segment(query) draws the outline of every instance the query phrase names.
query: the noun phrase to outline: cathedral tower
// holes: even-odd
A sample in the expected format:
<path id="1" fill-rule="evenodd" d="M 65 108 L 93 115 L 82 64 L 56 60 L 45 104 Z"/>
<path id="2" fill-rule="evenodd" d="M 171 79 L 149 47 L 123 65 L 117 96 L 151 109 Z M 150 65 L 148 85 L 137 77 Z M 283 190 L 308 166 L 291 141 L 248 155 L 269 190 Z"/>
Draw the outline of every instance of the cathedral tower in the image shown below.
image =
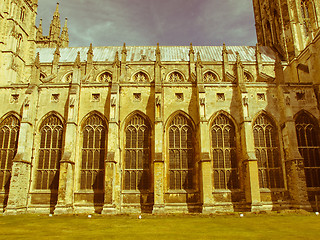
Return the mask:
<path id="1" fill-rule="evenodd" d="M 57 46 L 62 47 L 68 47 L 69 43 L 69 39 L 67 23 L 67 19 L 65 19 L 65 22 L 63 27 L 61 31 L 61 25 L 59 9 L 59 3 L 57 3 L 55 12 L 54 12 L 52 21 L 51 22 L 48 36 L 44 36 L 43 33 L 42 23 L 42 19 L 40 19 L 39 27 L 38 27 L 36 35 L 36 39 L 37 47 L 49 47 L 56 48 Z"/>
<path id="2" fill-rule="evenodd" d="M 320 22 L 320 2 L 316 0 L 253 0 L 253 4 L 255 17 L 258 45 L 268 46 L 272 48 L 280 55 L 283 60 L 291 60 L 297 56 L 312 40 L 319 32 Z"/>
<path id="3" fill-rule="evenodd" d="M 23 0 L 19 1 L 9 0 L 3 0 L 0 5 L 0 63 L 1 61 L 0 72 L 1 85 L 4 85 L 12 83 L 17 83 L 23 81 L 26 77 L 24 73 L 26 64 L 31 63 L 34 59 L 35 42 L 33 40 L 35 37 L 35 22 L 38 4 L 38 0 Z"/>

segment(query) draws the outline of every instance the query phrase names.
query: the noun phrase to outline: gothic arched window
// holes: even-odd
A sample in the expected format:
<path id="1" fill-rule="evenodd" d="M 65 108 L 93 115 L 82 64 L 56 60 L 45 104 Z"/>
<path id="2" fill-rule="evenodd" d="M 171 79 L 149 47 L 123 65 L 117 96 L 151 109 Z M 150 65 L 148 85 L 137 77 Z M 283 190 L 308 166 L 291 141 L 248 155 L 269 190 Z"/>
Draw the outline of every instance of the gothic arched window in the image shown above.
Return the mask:
<path id="1" fill-rule="evenodd" d="M 17 149 L 19 131 L 20 127 L 20 122 L 18 118 L 13 115 L 10 115 L 3 120 L 0 124 L 0 191 L 8 191 L 9 189 L 11 175 L 13 159 L 14 159 Z"/>
<path id="2" fill-rule="evenodd" d="M 207 72 L 205 73 L 203 78 L 203 82 L 209 83 L 212 82 L 216 82 L 218 81 L 218 77 L 214 73 L 209 71 L 210 72 Z"/>
<path id="3" fill-rule="evenodd" d="M 170 82 L 174 82 L 172 83 L 180 82 L 184 82 L 184 77 L 178 72 L 173 72 L 169 75 L 168 80 Z"/>
<path id="4" fill-rule="evenodd" d="M 125 129 L 125 151 L 124 174 L 124 190 L 146 190 L 150 188 L 150 128 L 148 122 L 140 114 L 136 114 L 132 117 L 131 117 Z"/>
<path id="5" fill-rule="evenodd" d="M 260 114 L 254 123 L 253 129 L 254 137 L 255 152 L 258 160 L 258 168 L 260 188 L 283 188 L 283 175 L 280 158 L 279 147 L 279 142 L 277 138 L 277 131 L 275 126 L 270 118 L 265 114 Z"/>
<path id="6" fill-rule="evenodd" d="M 100 74 L 98 78 L 98 81 L 101 82 L 112 82 L 112 74 L 108 72 L 103 72 L 105 73 Z"/>
<path id="7" fill-rule="evenodd" d="M 41 125 L 40 131 L 41 137 L 40 141 L 39 156 L 37 170 L 36 182 L 35 189 L 54 190 L 58 190 L 59 176 L 59 166 L 62 155 L 62 145 L 64 129 L 62 121 L 55 115 L 52 114 L 45 119 Z"/>
<path id="8" fill-rule="evenodd" d="M 104 162 L 106 151 L 106 137 L 107 131 L 105 121 L 101 117 L 95 114 L 86 119 L 83 127 L 82 134 L 82 159 L 80 175 L 80 190 L 88 190 L 92 189 L 97 190 L 104 190 Z"/>
<path id="9" fill-rule="evenodd" d="M 133 81 L 137 83 L 140 83 L 149 82 L 149 79 L 146 73 L 142 72 L 140 72 L 136 73 L 133 77 Z"/>
<path id="10" fill-rule="evenodd" d="M 319 133 L 319 129 L 317 124 L 313 120 L 313 119 L 306 114 L 302 113 L 298 115 L 295 121 L 298 144 L 300 154 L 304 159 L 304 166 L 307 184 L 307 187 L 320 187 L 320 150 Z"/>
<path id="11" fill-rule="evenodd" d="M 183 115 L 179 114 L 173 118 L 169 125 L 169 189 L 174 190 L 189 189 L 193 188 L 194 162 L 194 152 L 193 129 L 190 120 Z"/>
<path id="12" fill-rule="evenodd" d="M 235 127 L 233 123 L 227 116 L 223 114 L 219 114 L 215 119 L 211 128 L 211 143 L 213 160 L 214 188 L 217 189 L 234 189 L 239 187 L 238 182 L 237 159 L 236 150 Z"/>

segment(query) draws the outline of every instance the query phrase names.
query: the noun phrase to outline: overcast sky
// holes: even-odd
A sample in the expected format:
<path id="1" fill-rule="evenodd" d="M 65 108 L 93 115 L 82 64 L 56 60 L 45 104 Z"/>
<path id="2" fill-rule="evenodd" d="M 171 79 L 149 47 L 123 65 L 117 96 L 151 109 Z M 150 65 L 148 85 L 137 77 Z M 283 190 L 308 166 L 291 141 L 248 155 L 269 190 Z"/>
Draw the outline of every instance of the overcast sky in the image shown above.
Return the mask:
<path id="1" fill-rule="evenodd" d="M 95 46 L 116 46 L 126 44 L 131 46 L 156 45 L 157 42 L 164 46 L 173 45 L 189 45 L 191 41 L 195 45 L 222 45 L 224 41 L 228 46 L 235 45 L 243 45 L 250 46 L 256 44 L 256 38 L 253 13 L 252 0 L 60 0 L 60 14 L 62 25 L 64 24 L 64 18 L 68 17 L 68 23 L 70 39 L 70 46 L 89 46 L 90 42 Z M 39 4 L 37 22 L 37 26 L 41 17 L 43 20 L 43 29 L 44 35 L 48 35 L 49 25 L 56 7 L 56 1 L 52 0 L 39 0 Z"/>

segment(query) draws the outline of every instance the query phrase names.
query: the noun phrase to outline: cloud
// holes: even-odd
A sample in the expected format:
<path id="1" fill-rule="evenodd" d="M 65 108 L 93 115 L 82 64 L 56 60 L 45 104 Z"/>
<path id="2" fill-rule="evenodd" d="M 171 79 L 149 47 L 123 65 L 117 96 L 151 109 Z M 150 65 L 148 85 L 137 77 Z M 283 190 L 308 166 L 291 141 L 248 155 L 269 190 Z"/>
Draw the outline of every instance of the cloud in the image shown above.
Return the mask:
<path id="1" fill-rule="evenodd" d="M 253 10 L 251 0 L 173 0 L 83 0 L 60 0 L 60 11 L 61 19 L 68 16 L 68 23 L 70 39 L 70 46 L 87 46 L 92 42 L 94 46 L 121 45 L 125 42 L 129 45 L 155 45 L 158 41 L 162 45 L 188 45 L 191 41 L 195 45 L 221 45 L 223 41 L 230 45 L 254 45 L 256 41 L 254 25 Z M 54 11 L 56 3 L 51 0 L 43 0 L 39 2 L 38 17 L 37 22 L 39 22 L 39 18 L 43 18 L 44 33 L 48 32 L 50 22 Z"/>

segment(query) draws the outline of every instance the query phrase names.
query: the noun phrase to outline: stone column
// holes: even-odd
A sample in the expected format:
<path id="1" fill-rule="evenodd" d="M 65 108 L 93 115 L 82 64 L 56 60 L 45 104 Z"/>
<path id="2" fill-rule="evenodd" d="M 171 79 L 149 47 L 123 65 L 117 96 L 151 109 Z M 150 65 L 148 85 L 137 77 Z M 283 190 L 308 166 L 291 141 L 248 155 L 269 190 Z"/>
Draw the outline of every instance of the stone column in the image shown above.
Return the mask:
<path id="1" fill-rule="evenodd" d="M 205 95 L 204 91 L 199 93 L 200 117 L 200 123 L 199 127 L 200 135 L 200 175 L 200 187 L 201 197 L 202 209 L 202 213 L 212 213 L 214 210 L 213 190 L 212 167 L 212 162 L 210 158 L 210 146 L 209 129 L 208 122 L 205 116 Z"/>
<path id="2" fill-rule="evenodd" d="M 119 166 L 120 154 L 119 138 L 120 138 L 119 132 L 120 112 L 119 86 L 120 70 L 121 64 L 119 60 L 119 56 L 117 51 L 113 65 L 114 70 L 112 84 L 110 91 L 110 101 L 106 103 L 109 104 L 110 111 L 109 120 L 108 137 L 107 152 L 108 150 L 107 157 L 105 163 L 105 187 L 104 204 L 102 214 L 115 214 L 120 212 L 121 198 L 121 166 Z"/>
<path id="3" fill-rule="evenodd" d="M 37 105 L 38 105 L 38 88 L 34 85 L 30 85 L 27 90 L 25 100 L 22 107 L 23 110 L 22 115 L 22 119 L 20 127 L 17 153 L 13 161 L 12 172 L 7 206 L 4 213 L 10 215 L 13 214 L 26 213 L 27 209 L 28 201 L 28 196 L 30 187 L 31 175 L 31 166 L 33 157 L 34 133 L 35 118 Z"/>
<path id="4" fill-rule="evenodd" d="M 73 77 L 69 92 L 68 117 L 65 133 L 65 143 L 64 152 L 62 158 L 60 162 L 59 181 L 58 198 L 57 204 L 54 211 L 54 214 L 69 214 L 73 213 L 74 193 L 74 169 L 76 152 L 77 140 L 78 119 L 80 96 L 80 87 L 81 71 L 80 54 L 78 51 L 78 55 L 75 62 L 73 70 Z"/>
<path id="5" fill-rule="evenodd" d="M 210 158 L 210 138 L 208 122 L 206 114 L 206 94 L 203 82 L 202 75 L 202 69 L 203 67 L 200 54 L 198 51 L 197 56 L 196 67 L 197 93 L 200 124 L 199 125 L 200 149 L 200 192 L 202 207 L 202 213 L 206 214 L 214 212 L 213 188 L 212 169 L 212 162 Z"/>
<path id="6" fill-rule="evenodd" d="M 155 120 L 154 135 L 155 157 L 153 166 L 154 168 L 154 199 L 153 214 L 159 214 L 164 213 L 164 206 L 165 208 L 164 199 L 164 189 L 165 173 L 164 171 L 165 167 L 163 151 L 163 136 L 164 132 L 163 125 L 163 97 L 161 81 L 161 56 L 159 44 L 157 44 L 156 54 L 155 73 Z"/>
<path id="7" fill-rule="evenodd" d="M 120 212 L 120 207 L 121 203 L 120 199 L 121 195 L 121 172 L 119 164 L 120 155 L 119 146 L 119 129 L 117 121 L 115 119 L 117 118 L 111 118 L 109 123 L 108 136 L 108 150 L 107 157 L 105 163 L 105 186 L 104 190 L 105 192 L 104 199 L 104 203 L 103 207 L 102 214 L 115 214 Z M 111 96 L 111 108 L 115 108 L 110 110 L 110 116 L 112 115 L 111 111 L 117 111 L 115 109 L 118 104 L 118 95 L 112 91 Z M 117 116 L 119 114 L 113 113 Z"/>
<path id="8" fill-rule="evenodd" d="M 210 144 L 208 122 L 201 116 L 200 123 L 200 140 L 201 152 L 200 157 L 201 155 L 200 162 L 200 187 L 202 207 L 202 213 L 206 214 L 207 213 L 212 213 L 214 210 L 213 189 L 212 168 L 212 162 L 209 155 L 210 149 Z M 204 98 L 200 98 L 200 105 L 205 102 Z M 201 92 L 200 95 L 201 97 Z"/>
<path id="9" fill-rule="evenodd" d="M 161 152 L 157 152 L 155 155 L 154 166 L 154 199 L 153 214 L 159 214 L 164 213 L 164 206 L 165 208 L 164 199 L 164 179 L 165 181 L 164 174 L 164 163 L 163 156 Z M 159 151 L 159 149 L 156 150 Z"/>
<path id="10" fill-rule="evenodd" d="M 245 119 L 240 125 L 242 152 L 243 155 L 242 168 L 244 172 L 244 186 L 246 202 L 251 205 L 251 211 L 259 211 L 259 207 L 261 206 L 260 192 L 259 185 L 258 168 L 257 159 L 255 155 L 254 142 L 254 138 L 252 128 L 251 120 Z"/>
<path id="11" fill-rule="evenodd" d="M 111 92 L 110 109 L 110 117 L 108 133 L 108 149 L 107 157 L 105 163 L 105 187 L 104 204 L 102 214 L 114 214 L 119 212 L 121 203 L 120 199 L 121 195 L 121 173 L 120 166 L 116 163 L 119 163 L 120 156 L 119 145 L 119 129 L 118 125 L 119 113 L 117 106 L 119 106 L 119 88 L 118 83 L 112 86 Z"/>

